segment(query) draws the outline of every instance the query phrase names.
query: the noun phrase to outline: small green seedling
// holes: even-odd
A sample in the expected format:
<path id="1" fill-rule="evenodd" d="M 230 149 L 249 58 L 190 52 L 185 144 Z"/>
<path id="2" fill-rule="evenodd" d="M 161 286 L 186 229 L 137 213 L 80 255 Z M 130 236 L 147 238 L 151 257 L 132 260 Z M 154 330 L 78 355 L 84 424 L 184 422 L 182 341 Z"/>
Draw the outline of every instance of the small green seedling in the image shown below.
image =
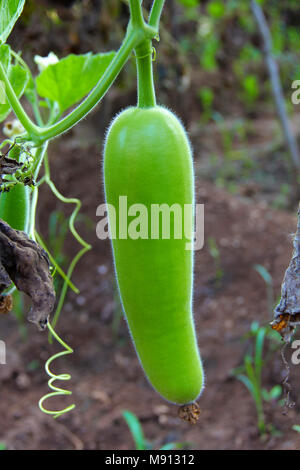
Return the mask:
<path id="1" fill-rule="evenodd" d="M 141 424 L 139 420 L 136 415 L 126 409 L 122 414 L 122 415 L 126 422 L 131 432 L 133 439 L 135 443 L 136 450 L 150 450 L 154 448 L 152 443 L 148 442 L 145 437 L 143 431 Z M 173 443 L 168 443 L 162 446 L 159 450 L 170 450 L 183 448 L 184 444 L 182 443 L 175 443 L 171 442 Z"/>
<path id="2" fill-rule="evenodd" d="M 268 310 L 271 316 L 273 315 L 274 305 L 275 307 L 274 297 L 273 282 L 272 277 L 265 267 L 259 264 L 258 264 L 254 266 L 254 269 L 258 272 L 265 282 L 266 283 L 267 293 L 267 300 Z"/>
<path id="3" fill-rule="evenodd" d="M 208 237 L 207 242 L 208 240 L 208 246 L 209 252 L 213 259 L 214 259 L 215 269 L 215 278 L 214 282 L 216 287 L 219 287 L 222 281 L 224 274 L 224 272 L 221 266 L 221 259 L 220 252 L 215 239 L 211 237 Z"/>
<path id="4" fill-rule="evenodd" d="M 209 121 L 211 119 L 213 111 L 212 107 L 213 105 L 214 97 L 214 93 L 212 89 L 208 87 L 202 87 L 198 92 L 198 96 L 201 102 L 203 109 L 202 115 L 201 118 L 201 122 L 205 123 Z"/>
<path id="5" fill-rule="evenodd" d="M 244 359 L 244 363 L 242 366 L 235 368 L 232 372 L 246 387 L 250 393 L 254 401 L 257 414 L 257 426 L 261 435 L 265 435 L 268 431 L 274 431 L 270 425 L 266 425 L 263 403 L 264 401 L 275 401 L 279 399 L 282 393 L 282 389 L 280 385 L 276 385 L 269 391 L 263 388 L 262 383 L 262 372 L 269 356 L 264 358 L 263 354 L 265 341 L 266 338 L 272 339 L 276 339 L 276 345 L 280 344 L 280 338 L 278 334 L 270 330 L 265 326 L 259 326 L 258 322 L 253 322 L 251 326 L 249 334 L 245 335 L 245 338 L 253 338 L 254 342 L 250 353 L 245 354 Z M 274 349 L 273 345 L 269 349 L 269 354 L 273 353 Z"/>
<path id="6" fill-rule="evenodd" d="M 242 95 L 244 103 L 248 106 L 249 109 L 252 109 L 258 98 L 259 94 L 259 84 L 256 75 L 251 74 L 247 74 L 242 80 L 242 87 L 243 91 Z"/>

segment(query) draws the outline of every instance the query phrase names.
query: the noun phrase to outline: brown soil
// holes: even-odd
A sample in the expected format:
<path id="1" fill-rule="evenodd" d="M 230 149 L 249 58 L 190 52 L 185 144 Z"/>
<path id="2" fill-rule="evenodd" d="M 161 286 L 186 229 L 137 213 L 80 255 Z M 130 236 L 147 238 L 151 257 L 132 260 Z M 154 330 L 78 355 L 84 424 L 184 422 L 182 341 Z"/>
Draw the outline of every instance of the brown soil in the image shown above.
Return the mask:
<path id="1" fill-rule="evenodd" d="M 202 412 L 198 424 L 193 426 L 183 422 L 177 417 L 177 408 L 161 399 L 151 388 L 144 376 L 131 343 L 125 321 L 118 322 L 120 308 L 116 294 L 110 244 L 95 238 L 96 206 L 103 201 L 100 161 L 100 147 L 79 148 L 78 136 L 74 135 L 55 143 L 50 154 L 53 178 L 65 195 L 80 197 L 83 203 L 82 212 L 94 222 L 90 226 L 80 222 L 77 226 L 81 233 L 94 247 L 80 262 L 74 273 L 74 283 L 82 290 L 79 296 L 69 292 L 57 329 L 62 338 L 74 348 L 74 354 L 57 361 L 54 367 L 59 372 L 71 372 L 72 380 L 64 385 L 73 392 L 72 397 L 50 399 L 47 406 L 59 409 L 74 401 L 77 409 L 56 420 L 39 412 L 38 401 L 48 390 L 43 364 L 59 347 L 47 343 L 46 335 L 36 330 L 33 325 L 28 325 L 28 341 L 21 340 L 14 315 L 1 317 L 1 338 L 7 342 L 7 365 L 0 366 L 0 411 L 1 421 L 0 440 L 10 449 L 134 449 L 134 442 L 120 413 L 126 409 L 136 414 L 142 423 L 146 437 L 157 448 L 169 441 L 185 442 L 185 448 L 198 449 L 297 449 L 300 445 L 300 436 L 290 428 L 297 422 L 300 403 L 296 398 L 300 385 L 300 369 L 292 365 L 292 397 L 297 405 L 284 416 L 282 407 L 275 403 L 266 403 L 266 419 L 281 434 L 273 432 L 263 441 L 257 431 L 255 406 L 249 393 L 241 382 L 231 376 L 231 369 L 242 364 L 247 345 L 240 338 L 248 332 L 252 321 L 257 320 L 262 326 L 270 321 L 265 283 L 254 268 L 255 263 L 263 265 L 272 274 L 276 296 L 280 293 L 280 284 L 291 254 L 291 243 L 289 235 L 295 228 L 295 218 L 283 212 L 271 210 L 261 203 L 231 194 L 197 178 L 197 201 L 205 204 L 205 236 L 214 238 L 219 248 L 223 277 L 218 286 L 215 281 L 216 268 L 209 252 L 207 240 L 203 249 L 196 253 L 194 307 L 195 321 L 206 374 L 206 387 L 199 401 Z M 283 380 L 285 372 L 279 352 L 274 353 L 264 370 L 263 385 L 268 390 Z M 39 208 L 41 233 L 45 236 L 49 214 L 54 210 L 65 209 L 43 186 Z M 67 238 L 64 249 L 71 256 L 78 245 Z"/>

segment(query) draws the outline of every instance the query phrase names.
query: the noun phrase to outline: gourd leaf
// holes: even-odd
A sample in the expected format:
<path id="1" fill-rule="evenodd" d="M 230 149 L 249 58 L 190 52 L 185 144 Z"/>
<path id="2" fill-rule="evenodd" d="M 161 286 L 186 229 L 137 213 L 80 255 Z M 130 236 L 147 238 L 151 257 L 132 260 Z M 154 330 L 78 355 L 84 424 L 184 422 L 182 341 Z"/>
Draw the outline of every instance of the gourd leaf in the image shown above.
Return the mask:
<path id="1" fill-rule="evenodd" d="M 58 103 L 61 113 L 78 102 L 88 94 L 95 86 L 113 59 L 116 52 L 94 54 L 90 53 L 79 55 L 71 54 L 54 64 L 51 64 L 36 77 L 37 92 L 42 97 L 47 98 Z"/>
<path id="2" fill-rule="evenodd" d="M 3 43 L 0 47 L 0 60 L 3 67 L 6 73 L 12 87 L 17 97 L 20 98 L 24 92 L 28 82 L 29 77 L 27 72 L 20 64 L 11 65 L 11 58 L 10 47 Z M 5 87 L 4 83 L 0 80 L 0 122 L 2 122 L 7 116 L 11 110 L 10 106 L 6 98 L 5 91 Z"/>
<path id="3" fill-rule="evenodd" d="M 0 0 L 0 42 L 5 43 L 14 25 L 21 14 L 26 0 Z"/>
<path id="4" fill-rule="evenodd" d="M 10 55 L 10 46 L 6 44 L 2 44 L 1 46 L 0 44 L 0 61 L 4 69 L 7 70 L 10 64 L 10 60 L 11 56 Z"/>

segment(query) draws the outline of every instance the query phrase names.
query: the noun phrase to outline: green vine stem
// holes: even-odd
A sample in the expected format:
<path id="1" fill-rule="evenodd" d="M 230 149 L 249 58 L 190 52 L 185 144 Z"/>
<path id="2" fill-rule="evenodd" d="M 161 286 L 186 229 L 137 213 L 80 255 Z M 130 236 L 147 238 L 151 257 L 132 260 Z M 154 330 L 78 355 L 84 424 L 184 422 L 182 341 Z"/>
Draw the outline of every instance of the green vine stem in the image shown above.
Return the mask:
<path id="1" fill-rule="evenodd" d="M 106 93 L 129 58 L 134 47 L 140 42 L 143 37 L 143 32 L 139 29 L 133 29 L 126 37 L 118 52 L 94 89 L 90 93 L 83 102 L 82 102 L 64 118 L 56 123 L 47 127 L 40 127 L 33 123 L 21 105 L 12 88 L 1 63 L 0 64 L 0 79 L 4 81 L 6 89 L 6 95 L 9 102 L 17 117 L 28 133 L 28 137 L 40 144 L 65 132 L 71 128 L 89 113 L 98 103 Z M 152 29 L 153 36 L 155 34 Z"/>
<path id="2" fill-rule="evenodd" d="M 155 0 L 153 3 L 149 17 L 149 21 L 148 22 L 149 26 L 153 27 L 154 29 L 158 31 L 161 14 L 164 6 L 165 0 Z"/>
<path id="3" fill-rule="evenodd" d="M 138 90 L 138 107 L 143 108 L 154 107 L 156 103 L 155 91 L 153 78 L 152 57 L 152 42 L 149 40 L 145 40 L 135 49 L 137 68 Z"/>
<path id="4" fill-rule="evenodd" d="M 43 404 L 46 399 L 57 396 L 64 395 L 71 395 L 73 392 L 54 386 L 53 382 L 57 380 L 65 381 L 71 379 L 71 374 L 62 374 L 56 375 L 50 371 L 50 364 L 56 359 L 65 355 L 74 353 L 73 349 L 64 342 L 53 329 L 48 321 L 47 325 L 51 335 L 66 349 L 50 357 L 47 361 L 45 365 L 45 369 L 50 378 L 48 381 L 49 388 L 54 391 L 49 393 L 48 393 L 39 400 L 39 406 L 40 410 L 47 414 L 52 415 L 55 419 L 75 408 L 75 404 L 70 405 L 62 410 L 58 411 L 53 411 L 45 409 Z"/>
<path id="5" fill-rule="evenodd" d="M 33 97 L 33 101 L 31 102 L 35 118 L 39 126 L 43 126 L 44 124 L 41 115 L 38 102 L 38 96 L 35 88 L 34 87 Z M 34 81 L 30 68 L 28 66 L 21 56 L 11 49 L 11 53 L 17 62 L 19 62 L 22 67 L 27 71 L 29 78 L 29 80 Z"/>
<path id="6" fill-rule="evenodd" d="M 7 99 L 9 103 L 15 114 L 23 126 L 30 135 L 38 135 L 40 127 L 35 125 L 29 117 L 23 108 L 15 93 L 7 76 L 3 67 L 2 63 L 0 61 L 0 79 L 4 82 L 5 86 L 5 91 Z"/>
<path id="7" fill-rule="evenodd" d="M 139 28 L 143 29 L 144 25 L 144 20 L 141 6 L 142 0 L 129 0 L 130 8 L 130 19 L 131 23 L 134 28 Z"/>
<path id="8" fill-rule="evenodd" d="M 99 102 L 108 90 L 131 55 L 132 50 L 136 48 L 140 43 L 158 36 L 158 25 L 164 1 L 160 0 L 155 0 L 150 14 L 149 24 L 146 24 L 142 16 L 140 0 L 130 0 L 130 9 L 131 17 L 126 35 L 119 50 L 94 89 L 89 94 L 78 106 L 65 117 L 59 121 L 49 126 L 39 126 L 34 123 L 27 114 L 18 99 L 12 87 L 1 63 L 0 64 L 0 79 L 5 83 L 6 96 L 11 107 L 28 134 L 23 137 L 41 144 L 50 139 L 54 138 L 70 129 L 90 112 Z"/>
<path id="9" fill-rule="evenodd" d="M 38 196 L 38 186 L 36 186 L 32 189 L 31 193 L 30 216 L 28 234 L 31 239 L 35 241 L 35 228 L 36 212 Z M 37 179 L 39 171 L 46 153 L 48 142 L 45 142 L 42 146 L 38 147 L 35 151 L 34 158 L 34 164 L 31 171 L 35 180 Z"/>
<path id="10" fill-rule="evenodd" d="M 98 103 L 106 93 L 129 58 L 134 47 L 140 40 L 141 36 L 141 30 L 134 30 L 129 34 L 128 34 L 118 52 L 94 89 L 90 93 L 84 101 L 80 103 L 77 107 L 64 118 L 56 123 L 48 127 L 36 129 L 33 129 L 32 135 L 39 141 L 44 141 L 56 137 L 70 129 L 90 112 Z M 28 130 L 19 117 L 19 119 L 27 131 Z"/>
<path id="11" fill-rule="evenodd" d="M 156 100 L 153 76 L 153 62 L 152 55 L 153 51 L 152 44 L 152 38 L 146 39 L 136 46 L 135 51 L 137 67 L 138 89 L 138 107 L 143 108 L 152 107 L 156 105 Z M 165 0 L 155 0 L 152 5 L 151 12 L 150 12 L 148 25 L 157 31 L 155 38 L 159 40 L 158 31 L 160 19 Z M 135 15 L 142 17 L 142 13 L 141 11 Z M 135 8 L 138 8 L 137 3 Z M 132 12 L 133 7 L 131 9 Z"/>

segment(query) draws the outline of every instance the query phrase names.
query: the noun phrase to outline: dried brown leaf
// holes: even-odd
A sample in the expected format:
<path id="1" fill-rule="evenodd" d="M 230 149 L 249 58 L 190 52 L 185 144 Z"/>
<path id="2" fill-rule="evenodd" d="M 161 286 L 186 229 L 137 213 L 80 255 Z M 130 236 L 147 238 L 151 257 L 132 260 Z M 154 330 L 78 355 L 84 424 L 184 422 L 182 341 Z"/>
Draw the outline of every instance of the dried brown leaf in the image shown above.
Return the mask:
<path id="1" fill-rule="evenodd" d="M 41 329 L 45 329 L 50 314 L 53 309 L 55 301 L 55 291 L 53 285 L 53 280 L 49 270 L 50 265 L 48 256 L 44 249 L 40 247 L 37 243 L 33 241 L 23 232 L 12 229 L 7 223 L 0 219 L 0 262 L 5 271 L 2 276 L 5 282 L 5 272 L 14 283 L 17 289 L 25 293 L 31 298 L 32 306 L 29 312 L 28 320 L 34 323 Z"/>
<path id="2" fill-rule="evenodd" d="M 274 319 L 271 324 L 272 328 L 279 332 L 285 341 L 289 342 L 293 335 L 296 325 L 300 323 L 300 207 L 299 205 L 298 214 L 298 219 L 297 230 L 293 242 L 293 248 L 294 246 L 292 257 L 283 279 L 281 291 L 281 298 L 279 303 L 274 310 Z"/>

